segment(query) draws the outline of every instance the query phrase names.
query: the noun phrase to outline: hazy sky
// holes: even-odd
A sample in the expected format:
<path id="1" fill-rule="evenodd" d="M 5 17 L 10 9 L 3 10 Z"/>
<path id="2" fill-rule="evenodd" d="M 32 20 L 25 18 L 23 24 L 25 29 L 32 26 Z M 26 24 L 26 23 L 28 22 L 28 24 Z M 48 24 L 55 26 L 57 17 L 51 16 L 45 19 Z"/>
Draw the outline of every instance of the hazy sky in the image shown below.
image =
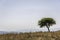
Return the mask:
<path id="1" fill-rule="evenodd" d="M 55 19 L 57 24 L 49 29 L 54 30 L 59 30 L 60 28 L 60 17 L 59 19 L 60 15 L 60 0 L 0 0 L 0 31 L 14 31 L 28 29 L 39 29 L 38 22 L 38 20 L 44 17 L 51 17 Z M 40 29 L 41 29 L 41 28 L 40 27 Z M 45 29 L 46 29 L 46 28 L 45 27 Z"/>

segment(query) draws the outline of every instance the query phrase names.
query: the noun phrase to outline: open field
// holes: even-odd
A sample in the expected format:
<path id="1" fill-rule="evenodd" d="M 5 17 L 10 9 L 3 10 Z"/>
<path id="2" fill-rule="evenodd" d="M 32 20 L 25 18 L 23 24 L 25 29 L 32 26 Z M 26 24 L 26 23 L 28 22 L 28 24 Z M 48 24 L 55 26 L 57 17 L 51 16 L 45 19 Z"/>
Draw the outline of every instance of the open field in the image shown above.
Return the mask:
<path id="1" fill-rule="evenodd" d="M 0 40 L 60 40 L 60 31 L 56 31 L 58 32 L 35 32 L 25 33 L 13 34 L 14 33 L 4 34 L 0 35 Z"/>

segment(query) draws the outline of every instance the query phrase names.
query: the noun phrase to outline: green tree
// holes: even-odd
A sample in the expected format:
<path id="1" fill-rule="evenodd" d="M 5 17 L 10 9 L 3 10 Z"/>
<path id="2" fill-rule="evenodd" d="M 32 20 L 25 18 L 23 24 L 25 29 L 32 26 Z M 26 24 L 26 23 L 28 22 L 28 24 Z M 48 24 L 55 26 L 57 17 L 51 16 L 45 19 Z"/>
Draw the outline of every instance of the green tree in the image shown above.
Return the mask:
<path id="1" fill-rule="evenodd" d="M 50 26 L 51 26 L 57 23 L 55 21 L 53 18 L 42 18 L 42 19 L 38 21 L 38 25 L 42 28 L 42 27 L 46 26 L 48 30 L 48 32 L 50 32 L 50 28 L 49 30 Z"/>

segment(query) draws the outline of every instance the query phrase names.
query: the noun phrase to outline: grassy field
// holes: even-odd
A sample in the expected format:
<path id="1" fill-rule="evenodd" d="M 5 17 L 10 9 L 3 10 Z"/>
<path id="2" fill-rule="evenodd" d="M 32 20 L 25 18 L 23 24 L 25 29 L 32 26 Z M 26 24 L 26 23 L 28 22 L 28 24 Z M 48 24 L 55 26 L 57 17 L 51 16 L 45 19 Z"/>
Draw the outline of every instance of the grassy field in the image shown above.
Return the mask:
<path id="1" fill-rule="evenodd" d="M 0 40 L 60 40 L 60 31 L 56 31 L 58 32 L 36 32 L 24 33 L 15 34 L 11 33 L 7 34 L 3 34 L 1 35 L 0 33 Z"/>

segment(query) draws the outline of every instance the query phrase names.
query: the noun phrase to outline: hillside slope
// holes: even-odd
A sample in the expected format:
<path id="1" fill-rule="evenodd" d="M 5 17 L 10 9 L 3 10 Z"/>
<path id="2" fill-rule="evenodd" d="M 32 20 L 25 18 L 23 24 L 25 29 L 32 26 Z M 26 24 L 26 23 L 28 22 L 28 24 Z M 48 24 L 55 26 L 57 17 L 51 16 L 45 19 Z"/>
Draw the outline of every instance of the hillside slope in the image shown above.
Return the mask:
<path id="1" fill-rule="evenodd" d="M 0 35 L 0 40 L 60 40 L 60 31 L 56 32 L 35 32 L 25 33 L 13 34 L 14 33 Z"/>

